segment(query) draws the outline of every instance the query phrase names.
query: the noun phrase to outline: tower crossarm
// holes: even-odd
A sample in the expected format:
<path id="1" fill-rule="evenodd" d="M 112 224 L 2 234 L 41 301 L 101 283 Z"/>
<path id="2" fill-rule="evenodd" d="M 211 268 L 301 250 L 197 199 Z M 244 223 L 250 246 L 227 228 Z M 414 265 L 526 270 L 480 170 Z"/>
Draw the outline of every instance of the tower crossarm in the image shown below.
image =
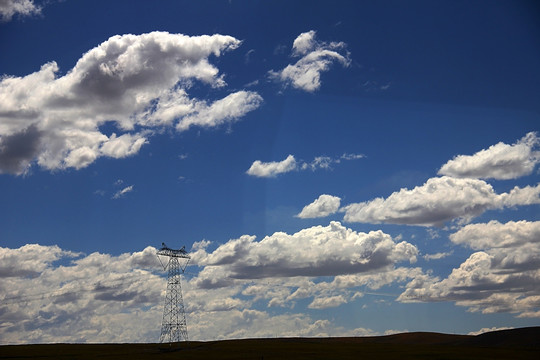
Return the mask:
<path id="1" fill-rule="evenodd" d="M 185 246 L 180 249 L 177 250 L 166 247 L 164 243 L 163 242 L 162 247 L 158 252 L 157 250 L 157 255 L 167 256 L 170 257 L 174 257 L 190 259 L 190 257 L 186 250 L 185 251 Z"/>

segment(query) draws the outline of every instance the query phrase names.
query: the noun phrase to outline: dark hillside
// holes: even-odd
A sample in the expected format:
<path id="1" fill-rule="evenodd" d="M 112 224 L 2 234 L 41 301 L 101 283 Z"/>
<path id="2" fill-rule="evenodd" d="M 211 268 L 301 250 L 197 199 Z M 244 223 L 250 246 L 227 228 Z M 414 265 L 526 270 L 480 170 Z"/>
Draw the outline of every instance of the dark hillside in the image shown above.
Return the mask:
<path id="1" fill-rule="evenodd" d="M 439 333 L 425 332 L 412 332 L 410 333 L 401 333 L 392 335 L 368 337 L 350 338 L 351 339 L 356 339 L 356 341 L 366 343 L 402 344 L 430 345 L 435 344 L 448 344 L 471 339 L 474 336 L 464 335 L 455 335 Z"/>
<path id="2" fill-rule="evenodd" d="M 509 347 L 528 347 L 540 350 L 540 327 L 529 327 L 525 328 L 494 331 L 482 334 L 472 337 L 464 341 L 464 344 L 475 346 Z"/>
<path id="3" fill-rule="evenodd" d="M 345 338 L 300 338 L 248 339 L 181 343 L 170 346 L 166 344 L 52 344 L 30 345 L 10 345 L 0 346 L 0 359 L 126 359 L 130 360 L 145 359 L 255 359 L 260 360 L 283 359 L 372 359 L 380 360 L 393 359 L 540 359 L 540 327 L 527 328 L 499 331 L 474 336 L 419 332 L 398 334 L 386 336 Z"/>

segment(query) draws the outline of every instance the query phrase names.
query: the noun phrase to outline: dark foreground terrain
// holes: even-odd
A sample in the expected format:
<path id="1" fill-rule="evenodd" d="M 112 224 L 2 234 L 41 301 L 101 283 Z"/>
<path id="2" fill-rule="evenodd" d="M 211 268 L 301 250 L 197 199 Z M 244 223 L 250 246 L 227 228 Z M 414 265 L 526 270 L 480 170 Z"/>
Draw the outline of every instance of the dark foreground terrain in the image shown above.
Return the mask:
<path id="1" fill-rule="evenodd" d="M 475 336 L 416 332 L 374 337 L 326 338 L 298 338 L 252 339 L 183 343 L 170 345 L 166 344 L 64 344 L 12 345 L 0 346 L 0 359 L 190 359 L 372 359 L 536 359 L 540 359 L 540 327 L 524 328 L 491 332 Z"/>

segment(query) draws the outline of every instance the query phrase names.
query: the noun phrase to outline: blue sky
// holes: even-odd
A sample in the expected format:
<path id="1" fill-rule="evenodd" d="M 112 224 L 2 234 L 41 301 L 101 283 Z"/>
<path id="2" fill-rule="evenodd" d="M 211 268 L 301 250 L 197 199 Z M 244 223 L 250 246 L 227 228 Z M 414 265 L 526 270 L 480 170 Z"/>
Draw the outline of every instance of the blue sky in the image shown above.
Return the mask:
<path id="1" fill-rule="evenodd" d="M 373 335 L 406 331 L 432 331 L 467 334 L 492 329 L 538 325 L 540 314 L 540 176 L 538 165 L 540 161 L 540 69 L 540 9 L 534 1 L 331 1 L 196 1 L 50 1 L 10 0 L 0 3 L 0 262 L 0 343 L 128 341 L 154 342 L 159 336 L 165 278 L 154 253 L 163 241 L 175 249 L 185 245 L 193 256 L 183 284 L 191 340 L 252 337 Z"/>

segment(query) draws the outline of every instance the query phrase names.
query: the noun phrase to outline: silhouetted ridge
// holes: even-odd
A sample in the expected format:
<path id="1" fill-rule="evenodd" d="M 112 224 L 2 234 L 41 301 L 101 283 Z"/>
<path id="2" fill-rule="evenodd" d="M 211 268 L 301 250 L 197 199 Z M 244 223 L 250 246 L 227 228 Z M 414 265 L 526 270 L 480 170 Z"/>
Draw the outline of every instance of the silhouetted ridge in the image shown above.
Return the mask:
<path id="1" fill-rule="evenodd" d="M 426 332 L 412 332 L 410 333 L 403 333 L 384 336 L 379 337 L 375 337 L 373 342 L 381 343 L 394 344 L 420 344 L 424 345 L 433 344 L 450 344 L 455 343 L 469 339 L 472 336 L 466 335 L 456 335 L 440 333 Z"/>
<path id="2" fill-rule="evenodd" d="M 347 360 L 376 360 L 395 359 L 406 360 L 429 359 L 476 360 L 540 360 L 540 327 L 525 328 L 497 331 L 476 335 L 456 335 L 427 332 L 418 332 L 368 337 L 300 338 L 270 338 L 225 340 L 219 341 L 192 341 L 169 344 L 74 344 L 0 345 L 0 359 L 30 359 L 39 358 L 43 360 L 103 359 L 130 360 L 160 359 L 223 360 L 251 359 L 316 360 L 340 359 Z"/>
<path id="3" fill-rule="evenodd" d="M 478 346 L 503 347 L 524 347 L 540 349 L 540 326 L 536 327 L 532 327 L 513 329 L 493 331 L 477 335 L 472 338 L 465 341 L 466 345 Z"/>

